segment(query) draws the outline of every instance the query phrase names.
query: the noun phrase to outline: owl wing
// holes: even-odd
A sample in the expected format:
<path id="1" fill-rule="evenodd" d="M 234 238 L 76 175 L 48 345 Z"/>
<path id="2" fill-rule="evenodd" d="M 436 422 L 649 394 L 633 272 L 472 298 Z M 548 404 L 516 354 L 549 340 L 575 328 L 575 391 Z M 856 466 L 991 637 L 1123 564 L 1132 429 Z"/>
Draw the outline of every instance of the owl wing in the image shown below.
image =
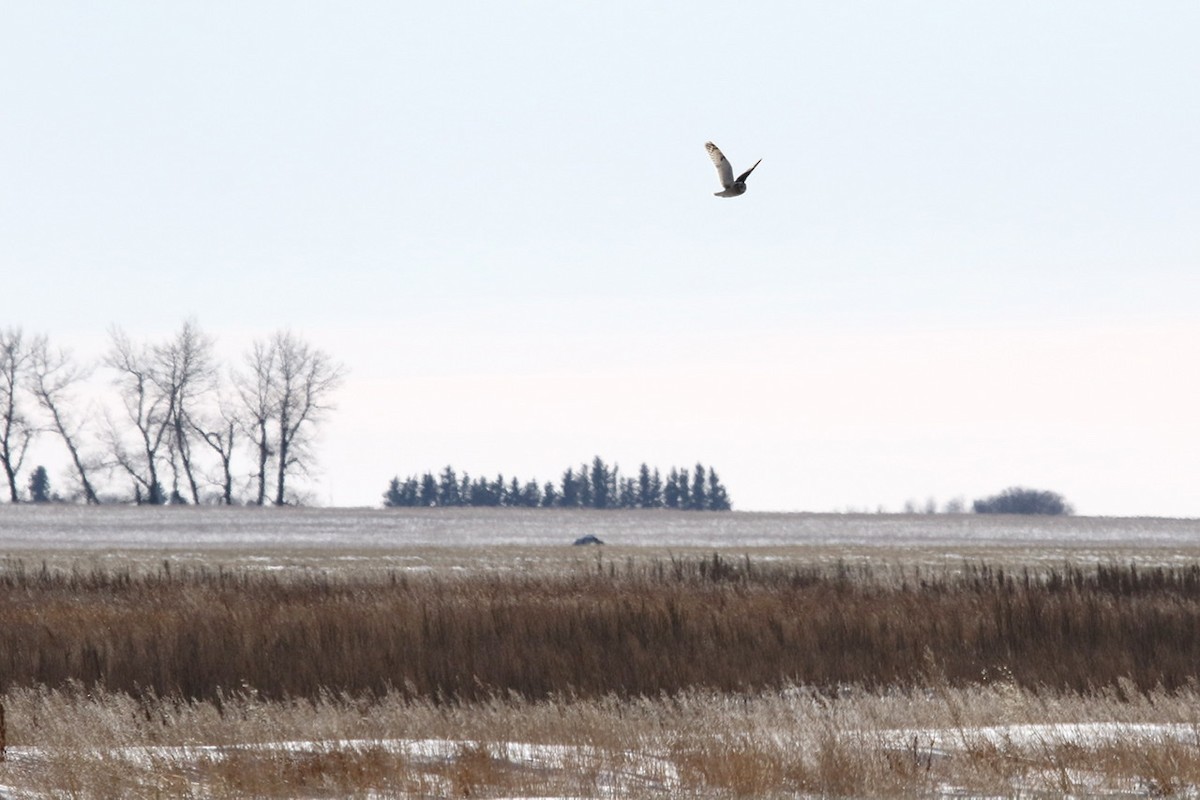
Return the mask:
<path id="1" fill-rule="evenodd" d="M 716 145 L 711 142 L 706 142 L 706 148 L 717 170 L 722 186 L 727 189 L 733 185 L 734 181 L 732 169 L 730 163 Z"/>
<path id="2" fill-rule="evenodd" d="M 751 168 L 747 170 L 737 178 L 737 182 L 744 182 L 757 166 L 762 162 L 760 158 Z"/>

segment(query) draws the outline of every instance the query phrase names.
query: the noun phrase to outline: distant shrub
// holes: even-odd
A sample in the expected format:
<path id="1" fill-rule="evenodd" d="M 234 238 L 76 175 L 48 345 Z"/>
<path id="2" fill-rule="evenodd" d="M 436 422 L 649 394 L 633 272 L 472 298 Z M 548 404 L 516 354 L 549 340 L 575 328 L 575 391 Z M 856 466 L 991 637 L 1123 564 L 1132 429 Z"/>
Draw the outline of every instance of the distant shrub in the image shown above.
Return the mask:
<path id="1" fill-rule="evenodd" d="M 1069 515 L 1074 511 L 1060 494 L 1051 491 L 1030 489 L 1021 487 L 1011 487 L 996 495 L 974 501 L 973 508 L 976 513 L 1038 514 L 1049 515 Z"/>

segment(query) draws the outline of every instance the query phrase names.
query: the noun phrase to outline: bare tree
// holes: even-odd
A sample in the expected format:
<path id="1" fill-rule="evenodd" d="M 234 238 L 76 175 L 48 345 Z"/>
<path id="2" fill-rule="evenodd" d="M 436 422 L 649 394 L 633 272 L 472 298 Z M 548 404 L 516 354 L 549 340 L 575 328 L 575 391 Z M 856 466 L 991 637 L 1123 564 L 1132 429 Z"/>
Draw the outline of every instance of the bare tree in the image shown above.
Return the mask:
<path id="1" fill-rule="evenodd" d="M 312 462 L 311 443 L 315 430 L 331 407 L 330 396 L 344 380 L 344 367 L 290 331 L 279 331 L 266 342 L 256 342 L 247 358 L 248 373 L 239 380 L 239 393 L 247 415 L 246 423 L 257 452 L 258 504 L 265 504 L 268 462 L 274 458 L 275 476 L 275 505 L 283 505 L 287 499 L 286 486 L 289 475 L 308 470 Z"/>
<path id="2" fill-rule="evenodd" d="M 11 502 L 20 500 L 17 478 L 29 446 L 38 431 L 32 420 L 24 413 L 21 397 L 27 376 L 30 349 L 24 340 L 23 333 L 18 327 L 0 331 L 0 460 L 8 483 Z"/>
<path id="3" fill-rule="evenodd" d="M 193 432 L 216 454 L 220 464 L 220 476 L 217 482 L 221 490 L 221 503 L 225 505 L 233 505 L 233 478 L 232 463 L 238 431 L 243 428 L 242 418 L 238 410 L 218 394 L 215 413 L 207 415 L 189 415 L 189 423 Z"/>
<path id="4" fill-rule="evenodd" d="M 40 406 L 50 418 L 52 426 L 66 446 L 82 488 L 85 500 L 89 504 L 96 504 L 100 502 L 88 475 L 88 469 L 82 456 L 78 441 L 84 423 L 72 420 L 69 409 L 73 401 L 72 388 L 77 384 L 87 379 L 90 373 L 76 364 L 68 351 L 61 349 L 51 353 L 46 336 L 40 336 L 35 339 L 31 349 L 30 371 L 31 375 L 31 389 Z"/>
<path id="5" fill-rule="evenodd" d="M 253 476 L 257 486 L 256 505 L 265 505 L 267 482 L 267 471 L 269 462 L 273 454 L 269 432 L 269 425 L 274 415 L 273 402 L 273 380 L 277 352 L 270 342 L 255 341 L 245 360 L 249 371 L 236 377 L 236 387 L 244 413 L 242 420 L 243 429 L 250 438 L 254 448 L 256 461 L 256 471 Z"/>
<path id="6" fill-rule="evenodd" d="M 172 341 L 154 348 L 150 374 L 161 396 L 168 398 L 166 423 L 170 429 L 166 443 L 173 474 L 172 500 L 181 500 L 179 485 L 181 476 L 186 482 L 193 503 L 200 503 L 200 496 L 192 454 L 192 436 L 197 431 L 193 420 L 197 413 L 197 406 L 214 385 L 216 374 L 212 353 L 213 347 L 212 339 L 201 332 L 195 321 L 189 318 Z"/>
<path id="7" fill-rule="evenodd" d="M 309 448 L 313 429 L 333 407 L 328 396 L 340 386 L 344 379 L 345 369 L 322 350 L 312 348 L 307 343 L 287 331 L 276 335 L 275 341 L 280 353 L 278 389 L 278 443 L 276 505 L 285 503 L 285 480 L 292 468 L 305 472 L 312 460 Z"/>
<path id="8" fill-rule="evenodd" d="M 160 390 L 161 381 L 155 373 L 155 356 L 153 347 L 134 345 L 120 328 L 110 329 L 112 345 L 104 360 L 104 364 L 117 372 L 115 380 L 128 423 L 134 430 L 137 443 L 131 452 L 116 422 L 109 418 L 108 439 L 115 462 L 133 478 L 137 503 L 162 504 L 165 500 L 159 474 L 161 451 L 168 436 L 174 412 L 175 395 Z"/>

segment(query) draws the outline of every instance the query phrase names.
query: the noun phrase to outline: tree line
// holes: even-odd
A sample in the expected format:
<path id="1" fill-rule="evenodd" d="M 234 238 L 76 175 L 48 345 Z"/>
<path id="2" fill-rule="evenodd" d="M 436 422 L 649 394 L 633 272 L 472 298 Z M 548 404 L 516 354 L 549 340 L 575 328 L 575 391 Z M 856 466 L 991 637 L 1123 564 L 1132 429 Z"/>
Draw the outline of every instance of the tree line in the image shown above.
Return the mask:
<path id="1" fill-rule="evenodd" d="M 728 493 L 713 469 L 697 463 L 693 469 L 672 467 L 664 479 L 660 470 L 642 463 L 635 476 L 623 476 L 616 464 L 609 466 L 597 455 L 590 464 L 565 469 L 558 483 L 505 477 L 501 474 L 494 478 L 472 477 L 464 472 L 461 477 L 448 465 L 437 475 L 431 472 L 404 478 L 394 477 L 382 498 L 386 507 L 412 507 L 497 506 L 539 508 L 659 508 L 725 511 L 733 508 Z"/>
<path id="2" fill-rule="evenodd" d="M 52 347 L 46 335 L 26 336 L 20 328 L 0 329 L 0 461 L 10 502 L 21 502 L 20 477 L 31 445 L 42 435 L 58 440 L 69 460 L 72 487 L 67 498 L 95 505 L 105 500 L 143 504 L 218 502 L 232 506 L 238 488 L 249 490 L 248 503 L 285 505 L 294 496 L 289 480 L 314 465 L 313 435 L 331 408 L 331 394 L 343 382 L 345 367 L 294 333 L 282 330 L 253 343 L 237 366 L 218 363 L 213 339 L 189 318 L 174 335 L 160 341 L 135 341 L 117 326 L 109 330 L 108 348 L 96 364 L 81 363 L 68 349 Z M 53 498 L 45 468 L 38 466 L 28 478 L 29 499 L 39 501 Z M 87 393 L 94 390 L 93 374 L 102 369 L 115 396 L 105 407 Z"/>

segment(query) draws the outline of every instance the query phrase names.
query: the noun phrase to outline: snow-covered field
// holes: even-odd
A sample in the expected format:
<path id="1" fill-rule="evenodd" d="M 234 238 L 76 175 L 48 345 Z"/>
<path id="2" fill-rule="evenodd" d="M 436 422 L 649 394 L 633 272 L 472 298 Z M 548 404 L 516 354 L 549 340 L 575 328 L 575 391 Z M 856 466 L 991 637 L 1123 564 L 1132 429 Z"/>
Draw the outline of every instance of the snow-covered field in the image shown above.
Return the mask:
<path id="1" fill-rule="evenodd" d="M 1200 547 L 1200 521 L 1180 519 L 1004 516 L 966 514 L 942 515 L 811 514 L 797 513 L 461 509 L 265 508 L 2 505 L 0 509 L 0 550 L 76 549 L 85 550 L 302 548 L 383 549 L 411 547 L 560 546 L 592 533 L 611 545 L 642 547 L 762 548 L 825 545 L 953 548 L 963 546 L 1094 549 L 1139 548 L 1187 550 Z"/>

